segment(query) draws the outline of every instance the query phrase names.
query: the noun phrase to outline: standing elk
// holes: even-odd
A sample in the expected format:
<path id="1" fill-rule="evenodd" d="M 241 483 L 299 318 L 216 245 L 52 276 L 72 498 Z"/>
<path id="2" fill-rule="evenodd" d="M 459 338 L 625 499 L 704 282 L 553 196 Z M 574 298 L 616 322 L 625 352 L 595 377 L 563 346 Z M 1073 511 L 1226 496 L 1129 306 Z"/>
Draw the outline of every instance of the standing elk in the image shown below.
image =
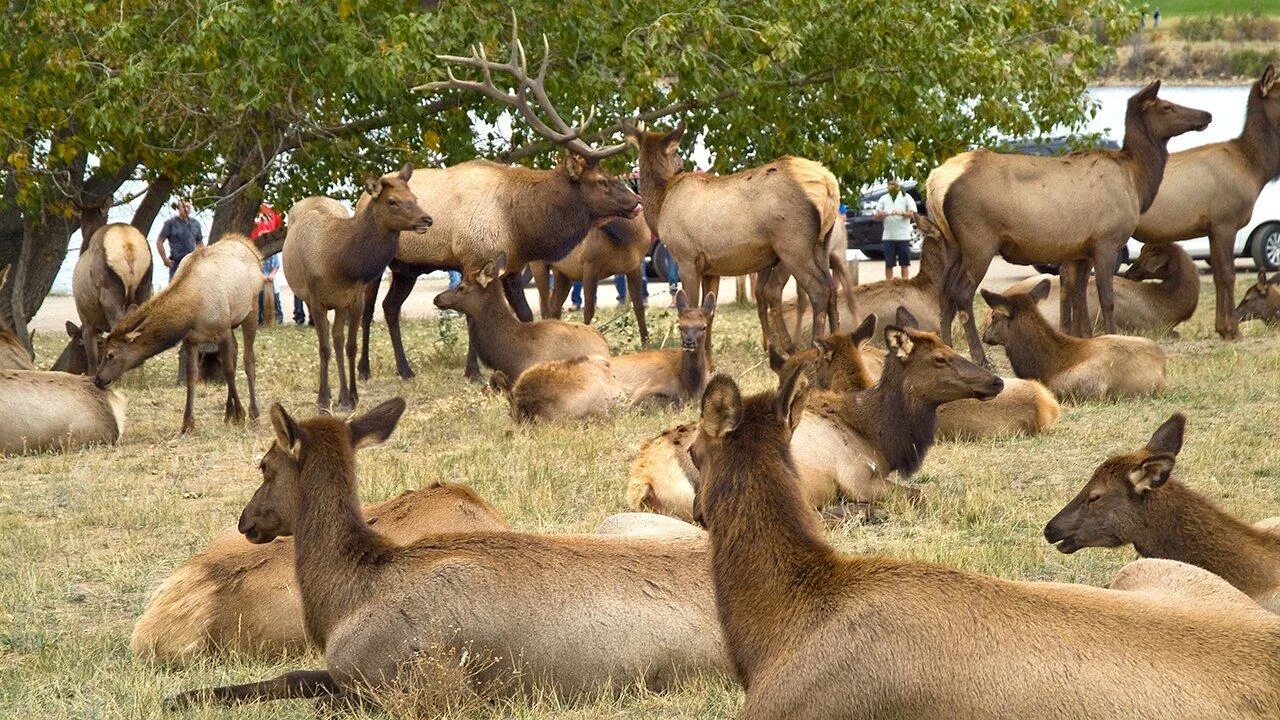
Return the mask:
<path id="1" fill-rule="evenodd" d="M 1180 106 L 1158 98 L 1159 81 L 1153 82 L 1128 99 L 1123 146 L 1119 151 L 1099 149 L 1054 158 L 980 151 L 965 152 L 949 160 L 931 173 L 926 184 L 929 214 L 956 248 L 957 256 L 950 264 L 940 296 L 943 341 L 951 343 L 951 323 L 957 311 L 962 311 L 970 355 L 983 364 L 986 360 L 973 313 L 973 296 L 997 252 L 1014 263 L 1063 262 L 1062 329 L 1078 336 L 1090 336 L 1085 290 L 1090 264 L 1095 268 L 1103 327 L 1107 333 L 1115 333 L 1113 275 L 1119 252 L 1154 199 L 1168 158 L 1167 140 L 1188 131 L 1204 129 L 1212 119 L 1210 113 Z"/>
<path id="2" fill-rule="evenodd" d="M 107 333 L 134 308 L 147 300 L 152 295 L 152 254 L 145 235 L 128 223 L 112 223 L 97 229 L 83 246 L 73 274 L 73 295 L 80 321 L 81 341 L 86 360 L 87 373 L 95 373 L 98 363 L 98 338 L 100 333 Z"/>
<path id="3" fill-rule="evenodd" d="M 409 184 L 415 170 L 407 163 L 398 173 L 365 180 L 365 192 L 353 217 L 342 203 L 327 197 L 309 197 L 294 204 L 288 211 L 287 233 L 282 254 L 284 272 L 291 290 L 311 308 L 319 345 L 319 387 L 316 404 L 323 411 L 329 411 L 331 397 L 329 379 L 330 338 L 329 311 L 334 311 L 332 346 L 337 362 L 339 392 L 338 409 L 345 412 L 354 408 L 359 396 L 356 385 L 356 353 L 357 335 L 367 284 L 379 279 L 398 249 L 401 231 L 423 232 L 434 222 L 421 207 Z"/>
<path id="4" fill-rule="evenodd" d="M 1262 189 L 1280 175 L 1280 75 L 1274 65 L 1268 65 L 1262 75 L 1250 88 L 1244 125 L 1240 135 L 1229 141 L 1209 144 L 1171 154 L 1155 199 L 1143 213 L 1132 236 L 1146 243 L 1169 243 L 1208 235 L 1216 297 L 1215 327 L 1221 337 L 1232 340 L 1239 337 L 1237 319 L 1231 311 L 1234 300 L 1234 245 L 1237 232 L 1250 221 L 1256 201 Z M 1255 246 L 1254 258 L 1262 257 L 1261 249 Z M 1261 238 L 1254 236 L 1252 243 L 1261 243 Z"/>

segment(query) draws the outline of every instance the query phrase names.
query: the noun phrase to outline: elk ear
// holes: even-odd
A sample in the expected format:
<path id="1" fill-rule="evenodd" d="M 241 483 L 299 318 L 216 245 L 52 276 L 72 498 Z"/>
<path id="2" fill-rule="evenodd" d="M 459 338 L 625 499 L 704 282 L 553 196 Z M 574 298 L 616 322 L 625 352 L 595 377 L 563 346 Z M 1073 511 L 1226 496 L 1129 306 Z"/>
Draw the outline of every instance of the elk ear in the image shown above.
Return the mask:
<path id="1" fill-rule="evenodd" d="M 884 333 L 886 345 L 891 354 L 903 359 L 909 356 L 913 348 L 913 341 L 905 330 L 895 325 L 886 326 Z"/>
<path id="2" fill-rule="evenodd" d="M 682 314 L 688 310 L 688 304 L 687 297 L 682 287 L 677 292 L 675 299 L 676 307 L 678 314 Z"/>
<path id="3" fill-rule="evenodd" d="M 564 159 L 564 164 L 567 173 L 570 179 L 576 182 L 580 180 L 582 175 L 589 166 L 588 160 L 577 154 L 567 150 Z"/>
<path id="4" fill-rule="evenodd" d="M 701 308 L 704 314 L 710 316 L 714 315 L 716 304 L 716 297 L 714 292 L 708 292 L 704 298 Z"/>
<path id="5" fill-rule="evenodd" d="M 476 284 L 481 288 L 485 288 L 498 277 L 494 262 L 490 261 L 483 266 L 480 271 L 476 274 L 475 279 Z"/>
<path id="6" fill-rule="evenodd" d="M 406 162 L 399 172 L 397 176 L 401 181 L 408 182 L 413 175 L 414 169 L 411 163 Z"/>
<path id="7" fill-rule="evenodd" d="M 1147 444 L 1146 449 L 1155 454 L 1165 454 L 1176 457 L 1183 445 L 1186 417 L 1180 413 L 1176 413 L 1157 429 Z"/>
<path id="8" fill-rule="evenodd" d="M 1174 455 L 1162 454 L 1156 454 L 1148 457 L 1129 472 L 1128 478 L 1134 490 L 1140 495 L 1144 494 L 1150 490 L 1161 486 L 1167 481 L 1175 463 Z"/>
<path id="9" fill-rule="evenodd" d="M 685 121 L 680 121 L 677 126 L 666 134 L 663 138 L 664 145 L 663 148 L 665 154 L 669 155 L 673 154 L 678 147 L 687 127 Z"/>
<path id="10" fill-rule="evenodd" d="M 769 343 L 767 349 L 771 369 L 777 374 L 782 370 L 790 356 L 786 352 L 779 349 L 772 343 Z"/>
<path id="11" fill-rule="evenodd" d="M 272 425 L 277 445 L 295 459 L 300 457 L 302 432 L 298 425 L 279 402 L 273 405 L 270 413 Z"/>
<path id="12" fill-rule="evenodd" d="M 506 274 L 508 269 L 508 258 L 505 251 L 500 251 L 494 259 L 492 265 L 495 273 L 494 277 L 499 278 Z"/>
<path id="13" fill-rule="evenodd" d="M 873 336 L 878 317 L 874 314 L 869 314 L 855 330 L 851 335 L 851 339 L 856 347 Z"/>
<path id="14" fill-rule="evenodd" d="M 1259 81 L 1259 87 L 1261 96 L 1265 98 L 1275 86 L 1280 77 L 1275 68 L 1274 64 L 1268 64 Z"/>
<path id="15" fill-rule="evenodd" d="M 702 398 L 700 424 L 701 432 L 711 437 L 723 437 L 737 428 L 741 421 L 743 412 L 742 400 L 739 388 L 733 380 L 726 375 L 716 375 L 709 381 Z"/>
<path id="16" fill-rule="evenodd" d="M 382 189 L 382 181 L 380 177 L 367 176 L 364 180 L 363 185 L 366 193 L 371 197 L 376 198 L 380 193 Z"/>
<path id="17" fill-rule="evenodd" d="M 65 328 L 69 338 L 74 339 L 78 337 L 80 333 L 80 328 L 76 324 L 71 321 L 66 321 Z"/>
<path id="18" fill-rule="evenodd" d="M 639 139 L 640 135 L 640 131 L 635 122 L 630 118 L 624 118 L 620 123 L 620 128 L 625 137 L 627 142 L 633 146 L 639 148 L 640 144 Z"/>
<path id="19" fill-rule="evenodd" d="M 980 289 L 981 295 L 988 307 L 993 308 L 1002 307 L 1007 308 L 1009 305 L 1007 298 L 1004 296 L 986 289 Z"/>
<path id="20" fill-rule="evenodd" d="M 368 412 L 349 421 L 348 426 L 353 447 L 356 450 L 379 445 L 387 440 L 396 427 L 407 405 L 403 398 L 397 397 L 383 402 Z"/>
<path id="21" fill-rule="evenodd" d="M 1156 98 L 1161 85 L 1161 81 L 1157 79 L 1150 83 L 1137 93 L 1133 98 L 1146 102 L 1152 101 Z"/>
<path id="22" fill-rule="evenodd" d="M 898 306 L 895 315 L 896 324 L 903 328 L 916 329 L 918 330 L 920 326 L 916 317 L 907 309 L 903 306 Z"/>
<path id="23" fill-rule="evenodd" d="M 789 374 L 781 379 L 779 388 L 775 396 L 775 414 L 779 420 L 788 426 L 789 431 L 793 432 L 802 418 L 809 392 L 808 372 L 810 363 L 799 363 Z"/>
<path id="24" fill-rule="evenodd" d="M 1051 288 L 1051 282 L 1047 277 L 1038 283 L 1027 293 L 1038 303 L 1046 300 L 1049 296 Z"/>

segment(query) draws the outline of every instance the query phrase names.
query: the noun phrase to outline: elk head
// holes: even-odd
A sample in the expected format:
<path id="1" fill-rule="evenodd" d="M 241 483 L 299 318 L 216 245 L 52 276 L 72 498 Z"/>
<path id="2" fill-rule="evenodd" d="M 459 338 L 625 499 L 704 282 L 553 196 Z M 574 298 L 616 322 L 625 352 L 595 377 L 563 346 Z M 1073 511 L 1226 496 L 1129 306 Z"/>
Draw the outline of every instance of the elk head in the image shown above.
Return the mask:
<path id="1" fill-rule="evenodd" d="M 646 131 L 641 124 L 623 120 L 622 129 L 629 143 L 637 148 L 642 172 L 650 173 L 664 180 L 673 176 L 682 169 L 683 161 L 677 152 L 681 140 L 686 130 L 685 122 L 681 122 L 672 130 L 665 132 L 656 132 Z"/>
<path id="2" fill-rule="evenodd" d="M 698 350 L 704 338 L 708 326 L 714 316 L 716 300 L 714 292 L 707 293 L 700 307 L 690 307 L 683 289 L 679 289 L 675 298 L 678 315 L 677 322 L 681 339 L 681 347 L 686 352 L 693 352 Z"/>
<path id="3" fill-rule="evenodd" d="M 507 271 L 507 260 L 505 252 L 500 252 L 494 260 L 487 263 L 478 271 L 464 273 L 463 282 L 456 287 L 445 290 L 435 297 L 434 303 L 438 308 L 459 311 L 470 317 L 478 315 L 487 302 L 506 302 L 500 298 L 502 291 L 500 279 Z"/>
<path id="4" fill-rule="evenodd" d="M 1256 319 L 1261 319 L 1265 322 L 1272 323 L 1280 321 L 1280 274 L 1275 275 L 1269 280 L 1264 270 L 1259 270 L 1258 281 L 1247 289 L 1242 300 L 1235 310 L 1238 318 L 1242 321 Z"/>
<path id="5" fill-rule="evenodd" d="M 1162 280 L 1171 277 L 1174 267 L 1174 263 L 1169 245 L 1149 244 L 1144 244 L 1138 257 L 1122 275 L 1124 278 L 1138 281 L 1150 279 Z"/>
<path id="6" fill-rule="evenodd" d="M 770 344 L 768 350 L 771 369 L 781 377 L 798 364 L 808 364 L 811 383 L 819 389 L 831 389 L 837 367 L 842 363 L 854 363 L 861 373 L 863 364 L 860 352 L 860 345 L 873 336 L 877 320 L 875 314 L 868 314 L 852 333 L 845 335 L 833 334 L 815 341 L 812 347 L 789 354 Z"/>
<path id="7" fill-rule="evenodd" d="M 1110 458 L 1100 465 L 1084 488 L 1044 528 L 1045 539 L 1062 553 L 1070 554 L 1084 547 L 1115 547 L 1132 542 L 1141 536 L 1149 517 L 1151 499 L 1168 480 L 1183 442 L 1185 417 L 1176 413 L 1157 429 L 1145 447 L 1135 452 Z"/>
<path id="8" fill-rule="evenodd" d="M 1000 377 L 959 355 L 935 334 L 919 330 L 914 316 L 904 308 L 899 306 L 896 319 L 898 324 L 885 327 L 884 335 L 887 348 L 886 373 L 891 363 L 901 364 L 903 374 L 903 392 L 909 398 L 937 405 L 955 400 L 975 398 L 981 400 L 993 398 L 1002 391 L 1004 383 Z"/>
<path id="9" fill-rule="evenodd" d="M 1163 141 L 1192 130 L 1204 130 L 1212 120 L 1212 115 L 1208 112 L 1175 104 L 1157 97 L 1161 82 L 1157 79 L 1131 97 L 1128 103 L 1126 115 L 1126 127 L 1132 119 L 1139 118 L 1156 141 Z"/>
<path id="10" fill-rule="evenodd" d="M 641 213 L 640 198 L 622 180 L 604 171 L 599 165 L 599 160 L 581 156 L 571 151 L 566 153 L 556 171 L 562 173 L 593 219 L 616 217 L 634 218 Z"/>
<path id="11" fill-rule="evenodd" d="M 145 305 L 133 310 L 110 331 L 101 345 L 99 365 L 94 376 L 94 382 L 97 387 L 104 388 L 125 373 L 141 364 L 147 359 L 175 345 L 184 338 L 188 329 L 185 318 L 165 317 L 151 310 L 153 306 Z"/>
<path id="12" fill-rule="evenodd" d="M 1248 102 L 1248 115 L 1253 114 L 1255 105 L 1259 105 L 1267 122 L 1267 127 L 1271 129 L 1273 133 L 1280 128 L 1280 74 L 1273 64 L 1269 64 L 1253 87 Z"/>
<path id="13" fill-rule="evenodd" d="M 1010 325 L 1016 318 L 1029 313 L 1039 314 L 1038 303 L 1048 298 L 1052 286 L 1048 279 L 1043 279 L 1027 293 L 1015 293 L 1011 295 L 1004 295 L 984 289 L 980 293 L 990 309 L 983 333 L 983 342 L 989 345 L 1006 345 L 1010 337 Z"/>
<path id="14" fill-rule="evenodd" d="M 410 188 L 408 183 L 413 173 L 413 166 L 407 162 L 398 173 L 388 174 L 380 178 L 374 177 L 367 178 L 364 182 L 365 191 L 371 199 L 369 207 L 379 227 L 384 231 L 410 231 L 422 232 L 432 225 L 432 218 L 418 204 L 418 199 Z"/>

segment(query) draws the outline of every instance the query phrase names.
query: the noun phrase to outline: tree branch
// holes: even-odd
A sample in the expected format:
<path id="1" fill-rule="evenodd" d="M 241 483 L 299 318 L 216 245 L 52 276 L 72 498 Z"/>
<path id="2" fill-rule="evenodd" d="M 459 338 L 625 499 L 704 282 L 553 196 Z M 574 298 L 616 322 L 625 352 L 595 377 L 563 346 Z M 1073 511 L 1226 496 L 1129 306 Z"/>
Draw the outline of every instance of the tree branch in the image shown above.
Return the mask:
<path id="1" fill-rule="evenodd" d="M 395 119 L 393 113 L 389 112 L 329 127 L 295 131 L 283 137 L 278 149 L 280 153 L 297 149 L 307 142 L 318 140 L 333 139 L 357 135 L 391 126 Z M 455 95 L 436 99 L 423 107 L 424 112 L 437 113 L 461 106 L 463 100 Z"/>

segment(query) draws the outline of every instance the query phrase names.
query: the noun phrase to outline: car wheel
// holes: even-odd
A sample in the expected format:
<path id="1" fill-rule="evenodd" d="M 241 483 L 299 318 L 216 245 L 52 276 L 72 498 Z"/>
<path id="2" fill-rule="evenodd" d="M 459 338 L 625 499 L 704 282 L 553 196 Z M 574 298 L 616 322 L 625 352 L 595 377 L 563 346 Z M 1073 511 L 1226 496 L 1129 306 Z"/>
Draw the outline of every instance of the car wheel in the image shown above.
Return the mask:
<path id="1" fill-rule="evenodd" d="M 1059 271 L 1059 265 L 1052 263 L 1039 263 L 1032 266 L 1039 272 L 1045 274 L 1057 275 Z"/>
<path id="2" fill-rule="evenodd" d="M 1256 265 L 1260 270 L 1273 271 L 1280 269 L 1280 223 L 1271 222 L 1263 225 L 1255 230 L 1250 240 L 1252 255 Z"/>
<path id="3" fill-rule="evenodd" d="M 871 260 L 882 261 L 884 258 L 883 250 L 877 250 L 858 248 L 867 258 Z"/>

